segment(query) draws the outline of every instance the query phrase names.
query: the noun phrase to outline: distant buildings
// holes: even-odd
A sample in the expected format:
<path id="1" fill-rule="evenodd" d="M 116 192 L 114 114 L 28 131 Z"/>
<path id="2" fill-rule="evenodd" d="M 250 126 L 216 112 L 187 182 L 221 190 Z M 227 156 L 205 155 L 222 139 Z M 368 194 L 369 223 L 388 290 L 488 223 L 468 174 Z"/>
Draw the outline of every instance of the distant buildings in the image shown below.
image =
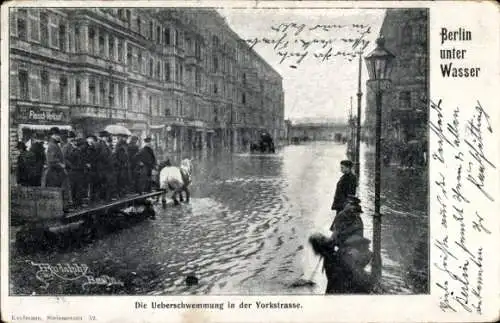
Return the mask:
<path id="1" fill-rule="evenodd" d="M 176 151 L 245 145 L 262 130 L 267 130 L 277 139 L 284 136 L 284 101 L 281 76 L 232 31 L 223 18 L 213 10 L 167 8 L 163 9 L 37 8 L 11 8 L 10 13 L 10 124 L 11 152 L 18 140 L 26 141 L 36 132 L 45 132 L 52 126 L 73 130 L 83 135 L 101 130 L 108 124 L 123 124 L 140 137 L 149 134 L 154 135 L 157 150 L 161 153 Z"/>
<path id="2" fill-rule="evenodd" d="M 390 89 L 384 93 L 382 108 L 382 136 L 384 140 L 386 150 L 392 150 L 394 158 L 408 142 L 417 143 L 422 146 L 427 146 L 428 98 L 428 70 L 429 66 L 428 59 L 428 9 L 388 9 L 379 34 L 385 38 L 385 47 L 396 56 L 391 77 L 392 83 Z M 368 142 L 373 144 L 375 139 L 375 93 L 368 87 L 367 96 L 366 117 L 364 127 L 364 136 Z"/>
<path id="3" fill-rule="evenodd" d="M 337 141 L 339 142 L 347 139 L 349 128 L 347 124 L 337 123 L 303 123 L 293 124 L 289 123 L 287 132 L 289 141 L 294 143 L 298 142 L 307 141 Z"/>

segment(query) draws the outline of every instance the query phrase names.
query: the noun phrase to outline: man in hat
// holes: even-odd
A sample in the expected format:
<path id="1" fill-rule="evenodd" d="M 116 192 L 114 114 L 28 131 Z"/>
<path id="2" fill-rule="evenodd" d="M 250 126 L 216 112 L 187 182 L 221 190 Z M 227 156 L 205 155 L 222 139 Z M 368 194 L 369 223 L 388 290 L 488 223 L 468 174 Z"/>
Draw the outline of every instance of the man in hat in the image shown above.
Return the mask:
<path id="1" fill-rule="evenodd" d="M 19 155 L 17 161 L 17 184 L 24 186 L 31 186 L 33 174 L 33 172 L 35 165 L 35 157 L 32 152 L 27 150 L 25 142 L 20 141 L 17 146 L 17 148 L 19 151 Z"/>
<path id="2" fill-rule="evenodd" d="M 49 130 L 49 136 L 50 136 L 47 148 L 47 166 L 48 166 L 46 174 L 45 185 L 48 187 L 54 187 L 63 188 L 63 200 L 66 209 L 69 204 L 69 189 L 67 186 L 67 173 L 65 169 L 64 157 L 60 145 L 61 140 L 60 133 L 61 135 L 59 128 L 54 127 Z"/>
<path id="3" fill-rule="evenodd" d="M 126 141 L 128 136 L 123 134 L 119 134 L 121 135 L 116 136 L 116 144 L 113 150 L 112 154 L 114 171 L 116 175 L 116 194 L 120 197 L 124 197 L 126 194 L 130 184 L 129 177 L 130 173 L 129 162 L 128 149 Z"/>
<path id="4" fill-rule="evenodd" d="M 77 139 L 74 137 L 68 138 L 70 146 L 66 151 L 65 159 L 66 169 L 68 172 L 70 184 L 71 191 L 71 195 L 74 207 L 78 207 L 82 206 L 83 202 L 85 182 L 84 172 L 85 166 L 85 162 L 83 154 L 83 148 L 84 140 L 81 138 Z"/>
<path id="5" fill-rule="evenodd" d="M 150 136 L 147 136 L 144 140 L 144 145 L 142 149 L 138 152 L 136 160 L 138 168 L 138 193 L 150 192 L 152 188 L 152 171 L 156 165 L 156 158 L 153 150 L 151 146 L 151 142 L 152 140 Z"/>
<path id="6" fill-rule="evenodd" d="M 43 143 L 43 136 L 39 134 L 35 134 L 31 141 L 31 146 L 28 150 L 34 155 L 34 163 L 33 172 L 32 176 L 30 180 L 30 186 L 41 186 L 41 182 L 46 159 L 45 149 Z"/>
<path id="7" fill-rule="evenodd" d="M 83 158 L 85 163 L 85 170 L 86 184 L 85 189 L 87 190 L 88 194 L 89 201 L 94 201 L 98 200 L 99 176 L 98 178 L 97 168 L 98 154 L 96 145 L 98 141 L 97 137 L 93 135 L 86 135 L 86 143 L 82 147 Z"/>
<path id="8" fill-rule="evenodd" d="M 97 156 L 96 161 L 96 169 L 98 180 L 98 192 L 99 198 L 107 201 L 111 200 L 112 195 L 115 189 L 114 180 L 113 166 L 112 159 L 112 151 L 108 143 L 111 138 L 109 133 L 106 131 L 100 131 L 99 134 L 99 139 L 96 145 L 96 152 Z"/>
<path id="9" fill-rule="evenodd" d="M 355 195 L 356 193 L 357 180 L 355 175 L 352 173 L 352 169 L 353 163 L 349 160 L 344 160 L 340 162 L 341 167 L 341 171 L 343 174 L 339 180 L 337 184 L 335 193 L 331 209 L 337 211 L 337 214 L 343 210 L 348 195 Z"/>
<path id="10" fill-rule="evenodd" d="M 136 168 L 136 158 L 139 151 L 138 141 L 138 137 L 134 135 L 130 137 L 130 141 L 128 145 L 128 151 L 130 170 L 130 185 L 129 190 L 132 192 L 136 192 L 137 188 L 137 182 L 136 180 L 137 176 L 136 174 L 138 170 Z"/>

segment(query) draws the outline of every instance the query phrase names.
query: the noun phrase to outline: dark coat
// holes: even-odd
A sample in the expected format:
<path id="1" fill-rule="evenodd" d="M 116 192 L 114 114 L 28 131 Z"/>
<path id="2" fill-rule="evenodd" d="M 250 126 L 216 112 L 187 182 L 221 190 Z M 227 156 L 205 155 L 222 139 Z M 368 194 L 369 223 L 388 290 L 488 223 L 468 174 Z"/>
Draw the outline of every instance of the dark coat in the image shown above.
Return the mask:
<path id="1" fill-rule="evenodd" d="M 130 167 L 129 163 L 128 148 L 126 143 L 118 142 L 112 154 L 113 167 L 115 172 L 116 172 L 118 177 L 123 178 L 128 178 L 129 174 L 129 167 Z"/>
<path id="2" fill-rule="evenodd" d="M 96 145 L 96 167 L 97 171 L 101 173 L 102 172 L 113 171 L 112 151 L 110 147 L 103 141 L 99 140 Z"/>
<path id="3" fill-rule="evenodd" d="M 35 142 L 31 145 L 30 150 L 30 152 L 32 152 L 34 156 L 34 164 L 35 162 L 34 170 L 34 174 L 32 174 L 36 177 L 41 178 L 46 160 L 45 149 L 42 143 L 40 142 Z"/>
<path id="4" fill-rule="evenodd" d="M 337 214 L 330 228 L 333 234 L 332 236 L 335 244 L 342 245 L 346 240 L 348 238 L 354 235 L 364 236 L 363 235 L 364 226 L 361 218 L 359 214 L 352 214 L 351 211 L 343 210 Z"/>
<path id="5" fill-rule="evenodd" d="M 136 161 L 139 165 L 141 162 L 143 166 L 147 171 L 145 172 L 149 175 L 151 175 L 152 170 L 156 165 L 156 158 L 152 148 L 148 146 L 145 146 L 138 152 L 136 157 Z"/>
<path id="6" fill-rule="evenodd" d="M 46 177 L 46 187 L 61 187 L 67 178 L 66 172 L 62 165 L 64 165 L 64 157 L 62 151 L 57 142 L 52 139 L 48 142 L 47 155 L 47 161 L 48 167 Z"/>
<path id="7" fill-rule="evenodd" d="M 65 162 L 67 171 L 74 171 L 83 172 L 85 167 L 85 161 L 83 153 L 81 148 L 75 147 L 68 147 L 66 150 L 65 158 Z"/>
<path id="8" fill-rule="evenodd" d="M 18 157 L 17 164 L 17 183 L 24 186 L 31 186 L 35 168 L 36 166 L 35 162 L 36 162 L 34 154 L 30 151 L 22 151 Z"/>
<path id="9" fill-rule="evenodd" d="M 356 189 L 357 181 L 356 176 L 352 173 L 348 173 L 341 176 L 337 184 L 335 193 L 334 198 L 331 209 L 340 212 L 344 207 L 348 195 L 356 195 Z"/>
<path id="10" fill-rule="evenodd" d="M 129 144 L 128 147 L 128 152 L 130 168 L 133 170 L 135 170 L 136 164 L 136 158 L 139 151 L 139 148 L 137 144 Z"/>

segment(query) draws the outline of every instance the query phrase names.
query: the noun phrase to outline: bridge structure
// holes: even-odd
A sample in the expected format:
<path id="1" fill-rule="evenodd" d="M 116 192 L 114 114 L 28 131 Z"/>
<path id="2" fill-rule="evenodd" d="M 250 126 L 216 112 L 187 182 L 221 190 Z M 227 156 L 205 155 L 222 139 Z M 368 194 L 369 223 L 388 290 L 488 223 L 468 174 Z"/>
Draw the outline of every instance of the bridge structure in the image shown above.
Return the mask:
<path id="1" fill-rule="evenodd" d="M 290 124 L 287 134 L 288 134 L 288 140 L 292 142 L 311 141 L 337 141 L 339 142 L 348 140 L 349 134 L 349 128 L 347 124 L 343 123 L 332 123 L 327 122 L 323 123 L 308 123 Z"/>

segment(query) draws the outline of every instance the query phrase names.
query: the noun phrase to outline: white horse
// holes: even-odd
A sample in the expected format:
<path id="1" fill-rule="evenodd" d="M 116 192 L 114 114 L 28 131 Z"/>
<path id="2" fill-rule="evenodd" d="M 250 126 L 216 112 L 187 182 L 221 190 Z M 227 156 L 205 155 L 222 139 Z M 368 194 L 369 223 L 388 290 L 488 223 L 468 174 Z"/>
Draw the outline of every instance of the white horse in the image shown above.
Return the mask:
<path id="1" fill-rule="evenodd" d="M 183 202 L 182 192 L 186 192 L 186 202 L 189 202 L 190 196 L 189 186 L 192 180 L 192 171 L 193 167 L 190 159 L 183 159 L 181 162 L 180 167 L 172 166 L 167 161 L 167 166 L 160 171 L 159 178 L 160 189 L 164 190 L 164 191 L 161 197 L 163 207 L 166 207 L 166 195 L 169 190 L 173 191 L 172 198 L 175 205 L 179 205 L 179 201 L 177 200 L 177 196 L 179 196 L 180 201 Z"/>

